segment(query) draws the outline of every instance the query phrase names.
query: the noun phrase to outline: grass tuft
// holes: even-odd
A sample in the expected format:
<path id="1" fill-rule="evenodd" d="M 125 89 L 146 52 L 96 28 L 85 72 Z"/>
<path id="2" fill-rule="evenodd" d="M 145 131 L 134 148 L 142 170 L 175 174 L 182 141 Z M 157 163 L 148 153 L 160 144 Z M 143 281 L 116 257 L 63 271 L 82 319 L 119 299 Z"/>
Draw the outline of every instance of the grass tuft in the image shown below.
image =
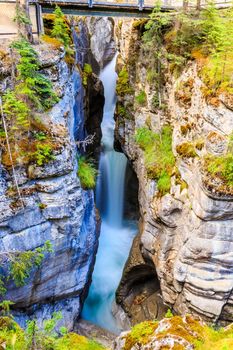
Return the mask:
<path id="1" fill-rule="evenodd" d="M 161 134 L 155 133 L 146 127 L 138 128 L 136 134 L 135 139 L 137 143 L 144 152 L 146 170 L 149 178 L 158 180 L 158 189 L 160 194 L 163 195 L 170 191 L 171 181 L 170 179 L 172 175 L 174 169 L 175 163 L 175 158 L 172 151 L 172 130 L 170 126 L 166 125 L 162 128 Z"/>
<path id="2" fill-rule="evenodd" d="M 92 189 L 95 187 L 96 183 L 97 170 L 95 168 L 91 162 L 84 157 L 80 157 L 78 161 L 78 171 L 77 173 L 79 177 L 81 182 L 81 186 L 85 189 Z"/>

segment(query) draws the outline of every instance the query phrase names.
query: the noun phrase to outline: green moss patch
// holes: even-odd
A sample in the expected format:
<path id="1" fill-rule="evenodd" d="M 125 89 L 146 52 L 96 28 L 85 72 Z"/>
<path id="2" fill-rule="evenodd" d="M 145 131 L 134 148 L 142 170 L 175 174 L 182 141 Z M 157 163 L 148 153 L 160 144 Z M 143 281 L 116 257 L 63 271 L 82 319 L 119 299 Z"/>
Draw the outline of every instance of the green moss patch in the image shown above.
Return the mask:
<path id="1" fill-rule="evenodd" d="M 176 150 L 179 155 L 183 158 L 192 158 L 197 156 L 197 154 L 195 150 L 195 147 L 192 142 L 184 142 L 176 146 Z"/>
<path id="2" fill-rule="evenodd" d="M 126 67 L 123 67 L 121 71 L 119 72 L 116 87 L 116 91 L 118 96 L 123 96 L 127 94 L 131 94 L 133 91 L 131 87 L 130 86 L 129 81 L 129 77 L 128 72 Z"/>
<path id="3" fill-rule="evenodd" d="M 147 100 L 147 96 L 145 91 L 142 90 L 135 98 L 136 102 L 140 105 L 142 106 L 146 105 Z"/>
<path id="4" fill-rule="evenodd" d="M 161 134 L 155 133 L 148 128 L 144 127 L 137 129 L 135 139 L 137 143 L 144 152 L 146 170 L 149 178 L 158 180 L 158 189 L 160 194 L 162 195 L 170 191 L 171 181 L 171 177 L 174 170 L 175 164 L 175 158 L 172 151 L 172 130 L 170 126 L 166 125 L 161 129 Z"/>
<path id="5" fill-rule="evenodd" d="M 123 350 L 129 350 L 136 344 L 140 346 L 149 342 L 150 338 L 154 333 L 154 332 L 158 326 L 158 322 L 156 321 L 146 321 L 139 324 L 138 324 L 132 328 L 130 333 L 126 336 L 125 340 L 125 344 Z"/>

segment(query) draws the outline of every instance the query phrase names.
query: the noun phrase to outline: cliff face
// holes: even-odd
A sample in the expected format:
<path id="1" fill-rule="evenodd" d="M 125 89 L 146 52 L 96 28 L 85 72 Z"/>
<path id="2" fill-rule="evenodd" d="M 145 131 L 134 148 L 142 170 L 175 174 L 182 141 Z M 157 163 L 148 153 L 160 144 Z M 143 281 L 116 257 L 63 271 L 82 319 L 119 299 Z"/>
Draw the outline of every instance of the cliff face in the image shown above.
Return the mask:
<path id="1" fill-rule="evenodd" d="M 25 286 L 16 288 L 13 283 L 7 285 L 7 293 L 3 298 L 14 301 L 13 313 L 17 320 L 23 325 L 28 318 L 36 318 L 40 321 L 51 316 L 54 311 L 61 311 L 63 316 L 62 322 L 68 329 L 72 329 L 75 321 L 79 316 L 90 282 L 98 244 L 99 226 L 99 220 L 96 214 L 93 190 L 82 190 L 77 174 L 77 154 L 74 134 L 86 137 L 84 114 L 84 94 L 81 75 L 77 68 L 70 69 L 64 60 L 64 53 L 46 44 L 34 46 L 39 55 L 41 70 L 53 83 L 54 88 L 60 99 L 58 103 L 49 111 L 38 116 L 48 127 L 54 136 L 58 138 L 61 145 L 55 155 L 55 159 L 42 166 L 30 165 L 27 170 L 24 166 L 16 168 L 16 174 L 24 204 L 24 208 L 14 205 L 17 200 L 14 192 L 11 196 L 9 189 L 15 185 L 12 176 L 11 170 L 1 166 L 0 187 L 0 250 L 8 252 L 15 250 L 32 250 L 43 245 L 48 240 L 52 243 L 53 253 L 48 253 L 39 269 L 34 269 L 26 282 Z M 97 78 L 93 76 L 93 80 L 97 86 L 92 87 L 92 81 L 88 82 L 97 96 L 102 96 L 99 106 L 100 115 L 104 102 L 102 85 L 97 82 Z M 1 87 L 9 86 L 11 70 L 2 62 Z M 100 128 L 101 114 L 96 128 Z"/>
<path id="2" fill-rule="evenodd" d="M 134 244 L 117 293 L 117 301 L 131 318 L 133 324 L 137 321 L 133 315 L 135 308 L 144 312 L 143 319 L 159 316 L 159 309 L 162 310 L 160 292 L 164 303 L 173 307 L 176 312 L 183 314 L 189 312 L 200 315 L 208 321 L 231 322 L 233 311 L 232 304 L 233 298 L 232 233 L 232 218 L 233 198 L 227 190 L 220 192 L 217 184 L 203 170 L 201 156 L 206 153 L 214 155 L 226 153 L 227 139 L 233 129 L 233 113 L 230 104 L 222 96 L 216 106 L 207 103 L 202 91 L 203 83 L 198 75 L 198 68 L 196 62 L 190 62 L 183 70 L 178 79 L 167 72 L 165 76 L 165 83 L 162 91 L 165 107 L 158 109 L 153 106 L 153 97 L 155 92 L 147 78 L 148 66 L 143 52 L 138 23 L 128 20 L 116 26 L 117 43 L 120 54 L 118 61 L 118 71 L 127 66 L 130 91 L 118 97 L 118 108 L 116 115 L 116 145 L 122 149 L 131 161 L 139 181 L 139 200 L 141 217 L 140 234 Z M 135 141 L 135 133 L 138 128 L 147 127 L 157 134 L 166 123 L 172 127 L 172 147 L 179 173 L 171 176 L 171 187 L 169 193 L 161 196 L 158 192 L 157 182 L 149 178 L 145 163 L 144 153 Z M 201 147 L 195 146 L 195 156 L 179 156 L 176 146 L 201 140 Z M 140 105 L 135 98 L 142 90 L 146 92 L 146 100 Z M 137 287 L 144 283 L 144 290 Z M 154 279 L 153 289 L 149 287 Z M 142 271 L 139 279 L 137 271 Z M 150 299 L 152 295 L 153 304 Z"/>

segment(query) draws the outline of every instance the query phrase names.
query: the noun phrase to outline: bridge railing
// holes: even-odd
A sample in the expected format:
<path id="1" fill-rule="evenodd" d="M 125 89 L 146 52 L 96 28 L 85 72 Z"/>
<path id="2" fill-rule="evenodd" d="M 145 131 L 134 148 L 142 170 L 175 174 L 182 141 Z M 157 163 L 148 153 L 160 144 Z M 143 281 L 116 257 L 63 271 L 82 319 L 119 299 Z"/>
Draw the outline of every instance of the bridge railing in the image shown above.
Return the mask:
<path id="1" fill-rule="evenodd" d="M 72 6 L 76 5 L 81 7 L 86 5 L 91 8 L 96 6 L 97 7 L 127 7 L 139 8 L 139 10 L 144 10 L 142 8 L 153 9 L 157 0 L 38 0 L 39 4 L 61 4 L 61 6 L 67 6 L 72 5 Z M 161 7 L 163 8 L 174 9 L 183 7 L 184 0 L 161 0 Z M 228 7 L 232 4 L 232 0 L 215 0 L 216 7 Z M 197 0 L 187 0 L 187 7 L 190 8 L 196 7 Z M 203 8 L 208 4 L 209 0 L 201 0 L 200 5 Z M 30 0 L 35 2 L 36 0 Z"/>

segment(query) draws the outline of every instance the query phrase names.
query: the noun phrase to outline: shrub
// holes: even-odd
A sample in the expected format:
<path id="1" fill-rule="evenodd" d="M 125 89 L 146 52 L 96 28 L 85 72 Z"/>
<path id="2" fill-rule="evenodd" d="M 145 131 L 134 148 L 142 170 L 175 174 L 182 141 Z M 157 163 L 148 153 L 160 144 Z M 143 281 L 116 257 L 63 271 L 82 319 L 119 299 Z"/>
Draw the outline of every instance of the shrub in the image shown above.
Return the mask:
<path id="1" fill-rule="evenodd" d="M 82 82 L 84 87 L 87 87 L 88 79 L 92 74 L 93 70 L 92 72 L 92 68 L 90 64 L 85 63 L 84 65 L 83 72 Z"/>
<path id="2" fill-rule="evenodd" d="M 170 318 L 173 317 L 173 313 L 172 313 L 171 309 L 168 309 L 165 315 L 166 318 Z"/>
<path id="3" fill-rule="evenodd" d="M 96 181 L 97 171 L 90 161 L 83 157 L 80 157 L 78 160 L 78 171 L 77 173 L 80 179 L 82 187 L 85 189 L 92 189 L 95 187 Z"/>
<path id="4" fill-rule="evenodd" d="M 35 160 L 38 166 L 41 166 L 47 163 L 51 160 L 54 160 L 55 158 L 54 154 L 53 156 L 53 151 L 52 147 L 48 144 L 37 143 L 36 146 L 36 151 L 31 155 L 32 160 Z"/>
<path id="5" fill-rule="evenodd" d="M 138 145 L 144 150 L 145 150 L 149 149 L 152 144 L 159 141 L 159 135 L 155 133 L 146 127 L 140 127 L 142 128 L 138 128 L 136 132 L 135 139 Z"/>
<path id="6" fill-rule="evenodd" d="M 233 154 L 231 153 L 227 153 L 226 155 L 220 156 L 206 156 L 204 160 L 204 166 L 207 171 L 212 175 L 220 177 L 227 185 L 232 186 L 233 186 Z"/>
<path id="7" fill-rule="evenodd" d="M 117 81 L 116 88 L 117 95 L 122 96 L 132 93 L 132 90 L 129 84 L 129 77 L 128 72 L 126 68 L 127 67 L 123 67 L 121 71 L 119 73 Z"/>
<path id="8" fill-rule="evenodd" d="M 145 91 L 140 91 L 140 92 L 135 98 L 136 102 L 140 105 L 142 105 L 142 106 L 146 104 L 147 100 L 147 96 Z"/>
<path id="9" fill-rule="evenodd" d="M 184 142 L 176 146 L 176 150 L 179 155 L 183 158 L 190 157 L 196 157 L 197 155 L 196 150 L 195 152 L 195 148 L 193 144 L 194 143 L 188 142 Z"/>
<path id="10" fill-rule="evenodd" d="M 51 319 L 45 320 L 40 328 L 39 327 L 36 320 L 28 321 L 26 329 L 24 330 L 10 317 L 0 317 L 0 345 L 4 344 L 8 350 L 32 350 L 30 349 L 57 350 L 104 350 L 104 347 L 92 340 L 86 338 L 75 333 L 68 333 L 66 327 L 61 327 L 59 330 L 60 338 L 55 329 L 59 320 L 61 320 L 62 316 L 60 312 L 54 312 Z"/>
<path id="11" fill-rule="evenodd" d="M 16 286 L 17 287 L 25 285 L 25 280 L 29 277 L 31 272 L 33 268 L 40 266 L 46 252 L 52 252 L 51 242 L 47 241 L 42 247 L 36 248 L 33 252 L 32 250 L 24 251 L 4 252 L 3 250 L 0 261 L 0 264 L 3 269 L 0 274 L 0 294 L 5 294 L 6 290 L 5 285 L 9 280 L 13 280 Z"/>
<path id="12" fill-rule="evenodd" d="M 171 185 L 171 178 L 167 172 L 165 171 L 163 171 L 160 176 L 158 180 L 157 185 L 159 192 L 162 195 L 166 195 L 164 194 L 169 193 Z"/>
<path id="13" fill-rule="evenodd" d="M 170 191 L 171 182 L 170 179 L 174 169 L 175 163 L 175 158 L 172 151 L 172 130 L 170 126 L 166 125 L 161 129 L 161 134 L 155 133 L 146 127 L 139 128 L 136 132 L 135 139 L 138 145 L 143 149 L 144 153 L 145 160 L 145 164 L 147 171 L 148 177 L 152 179 L 156 179 L 158 182 L 158 189 L 160 194 L 163 195 Z"/>

